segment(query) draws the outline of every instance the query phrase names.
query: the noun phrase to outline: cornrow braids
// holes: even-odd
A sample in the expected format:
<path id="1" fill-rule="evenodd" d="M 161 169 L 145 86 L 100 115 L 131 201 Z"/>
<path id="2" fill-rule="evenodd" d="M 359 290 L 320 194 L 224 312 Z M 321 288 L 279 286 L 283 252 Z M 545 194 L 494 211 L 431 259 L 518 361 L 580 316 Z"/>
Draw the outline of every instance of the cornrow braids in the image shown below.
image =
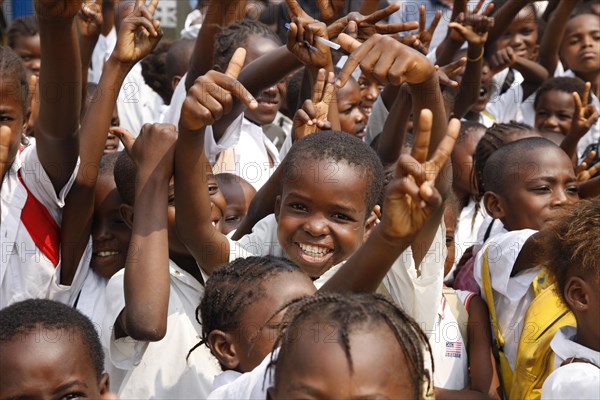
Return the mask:
<path id="1" fill-rule="evenodd" d="M 355 372 L 351 353 L 350 334 L 358 331 L 369 330 L 382 325 L 387 326 L 393 333 L 408 365 L 406 369 L 409 373 L 414 386 L 412 398 L 419 399 L 424 398 L 431 388 L 432 384 L 431 376 L 427 370 L 425 358 L 427 354 L 433 370 L 433 361 L 430 344 L 426 336 L 415 321 L 393 303 L 381 295 L 365 294 L 352 294 L 318 293 L 313 296 L 307 296 L 294 300 L 277 311 L 273 316 L 287 308 L 281 326 L 281 330 L 275 342 L 268 370 L 272 373 L 275 366 L 275 386 L 280 385 L 281 369 L 276 367 L 285 364 L 291 344 L 297 340 L 302 325 L 308 321 L 315 322 L 321 321 L 337 326 L 338 342 L 344 351 L 351 373 Z M 275 350 L 280 348 L 278 356 Z"/>
<path id="2" fill-rule="evenodd" d="M 9 27 L 7 34 L 9 47 L 14 48 L 19 37 L 30 37 L 34 36 L 39 35 L 39 27 L 37 19 L 35 16 L 23 16 L 15 19 Z"/>
<path id="3" fill-rule="evenodd" d="M 282 45 L 279 37 L 266 25 L 260 22 L 251 20 L 243 20 L 234 23 L 223 29 L 215 38 L 214 63 L 223 71 L 225 71 L 236 49 L 240 47 L 245 47 L 252 36 L 257 36 L 267 38 L 272 40 L 279 45 Z"/>
<path id="4" fill-rule="evenodd" d="M 600 243 L 597 238 L 600 233 L 600 197 L 592 200 L 582 200 L 575 205 L 564 209 L 550 228 L 542 243 L 542 249 L 539 253 L 539 263 L 547 267 L 548 271 L 554 276 L 557 284 L 556 289 L 562 299 L 566 302 L 564 294 L 569 277 L 576 276 L 586 279 L 598 279 L 600 272 Z"/>
<path id="5" fill-rule="evenodd" d="M 270 256 L 258 257 L 239 258 L 230 263 L 224 265 L 215 270 L 206 283 L 204 296 L 196 310 L 196 319 L 202 327 L 201 341 L 191 349 L 187 356 L 194 350 L 203 344 L 208 346 L 208 337 L 211 332 L 218 329 L 226 332 L 234 330 L 239 327 L 240 317 L 246 310 L 248 306 L 264 296 L 265 289 L 262 283 L 279 274 L 297 272 L 305 274 L 301 268 L 289 260 L 282 258 Z"/>

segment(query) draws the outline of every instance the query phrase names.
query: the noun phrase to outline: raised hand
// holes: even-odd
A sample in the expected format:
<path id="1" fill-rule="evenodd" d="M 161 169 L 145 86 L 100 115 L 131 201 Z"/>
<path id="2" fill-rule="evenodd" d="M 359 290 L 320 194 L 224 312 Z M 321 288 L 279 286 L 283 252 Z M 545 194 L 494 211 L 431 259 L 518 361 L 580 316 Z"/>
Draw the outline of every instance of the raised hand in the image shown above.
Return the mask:
<path id="1" fill-rule="evenodd" d="M 348 35 L 340 34 L 338 38 L 338 42 L 344 50 L 351 54 L 338 77 L 336 87 L 343 87 L 355 69 L 360 65 L 362 72 L 370 79 L 375 80 L 382 84 L 388 84 L 399 85 L 405 82 L 412 84 L 422 83 L 431 78 L 435 73 L 435 69 L 432 63 L 421 53 L 403 44 L 389 36 L 375 34 L 362 44 Z"/>
<path id="2" fill-rule="evenodd" d="M 77 17 L 78 29 L 80 35 L 85 38 L 88 38 L 94 41 L 97 40 L 101 32 L 103 22 L 103 18 L 101 6 L 97 3 L 83 3 Z"/>
<path id="3" fill-rule="evenodd" d="M 117 61 L 127 64 L 135 64 L 151 52 L 161 39 L 163 34 L 158 20 L 154 20 L 153 17 L 158 4 L 158 0 L 152 0 L 148 7 L 145 6 L 145 0 L 137 0 L 133 12 L 124 19 L 118 33 L 117 43 L 112 55 Z"/>
<path id="4" fill-rule="evenodd" d="M 35 6 L 36 14 L 39 20 L 66 20 L 73 19 L 81 9 L 82 0 L 35 0 L 34 4 Z"/>
<path id="5" fill-rule="evenodd" d="M 395 178 L 389 185 L 384 201 L 383 212 L 383 217 L 380 225 L 383 233 L 390 241 L 414 237 L 424 225 L 434 210 L 442 205 L 442 197 L 435 187 L 435 181 L 450 156 L 460 129 L 460 122 L 456 119 L 452 119 L 449 124 L 447 134 L 441 142 L 430 160 L 427 160 L 432 127 L 433 116 L 430 110 L 424 109 L 419 117 L 419 128 L 415 138 L 415 143 L 410 155 L 406 154 L 400 156 L 396 169 Z"/>
<path id="6" fill-rule="evenodd" d="M 581 164 L 575 168 L 576 178 L 577 176 L 577 182 L 582 183 L 594 177 L 596 173 L 600 171 L 600 162 L 595 164 L 588 168 L 589 163 L 594 159 L 596 155 L 596 151 L 591 151 L 585 158 Z"/>
<path id="7" fill-rule="evenodd" d="M 301 109 L 298 109 L 294 116 L 292 133 L 294 141 L 301 139 L 319 130 L 324 130 L 331 129 L 331 124 L 327 119 L 329 107 L 334 98 L 334 74 L 330 72 L 326 80 L 326 71 L 320 68 L 317 78 L 312 99 L 306 100 Z"/>
<path id="8" fill-rule="evenodd" d="M 329 38 L 335 38 L 344 31 L 352 37 L 361 41 L 365 41 L 375 33 L 384 34 L 395 34 L 401 32 L 417 29 L 418 25 L 416 21 L 412 22 L 389 24 L 378 24 L 380 21 L 385 19 L 400 9 L 399 3 L 394 3 L 383 9 L 376 11 L 368 16 L 364 16 L 358 12 L 352 12 L 329 25 L 327 28 Z"/>
<path id="9" fill-rule="evenodd" d="M 233 100 L 232 95 L 238 97 L 249 109 L 254 109 L 259 105 L 250 92 L 237 80 L 239 74 L 245 62 L 246 52 L 244 48 L 238 48 L 232 57 L 227 70 L 224 74 L 213 70 L 198 78 L 188 92 L 188 96 L 184 102 L 179 123 L 180 131 L 185 132 L 196 132 L 220 119 L 232 110 Z"/>
<path id="10" fill-rule="evenodd" d="M 428 53 L 431 42 L 436 29 L 442 16 L 442 11 L 438 10 L 432 22 L 428 28 L 426 28 L 426 23 L 425 6 L 421 5 L 419 8 L 419 22 L 418 29 L 419 27 L 418 36 L 417 34 L 413 41 L 410 37 L 402 40 L 403 43 L 409 45 L 422 53 L 426 55 Z M 409 42 L 404 41 L 408 40 Z"/>
<path id="11" fill-rule="evenodd" d="M 316 39 L 318 36 L 328 40 L 327 26 L 323 23 L 309 16 L 300 6 L 296 0 L 287 0 L 290 15 L 292 22 L 289 29 L 287 47 L 299 60 L 305 64 L 320 68 L 326 67 L 331 61 L 331 55 L 329 47 Z"/>
<path id="12" fill-rule="evenodd" d="M 458 15 L 457 20 L 448 24 L 448 28 L 454 30 L 451 33 L 452 40 L 458 40 L 465 39 L 469 44 L 482 45 L 487 41 L 489 31 L 494 25 L 494 18 L 487 16 L 493 11 L 494 7 L 493 3 L 488 5 L 482 14 L 478 14 L 485 0 L 480 0 L 477 7 L 474 9 L 473 13 L 468 12 L 462 12 Z"/>
<path id="13" fill-rule="evenodd" d="M 591 82 L 586 82 L 583 94 L 583 98 L 580 98 L 579 94 L 575 91 L 572 95 L 575 102 L 575 112 L 573 116 L 571 127 L 569 134 L 579 139 L 585 135 L 598 120 L 600 116 L 599 112 L 592 103 L 588 104 L 590 91 L 591 91 Z"/>
<path id="14" fill-rule="evenodd" d="M 467 61 L 467 57 L 463 57 L 447 65 L 441 67 L 436 65 L 436 69 L 438 76 L 440 84 L 451 87 L 458 87 L 459 83 L 451 78 L 459 75 L 465 65 Z"/>
<path id="15" fill-rule="evenodd" d="M 326 21 L 330 21 L 342 12 L 346 3 L 342 0 L 316 0 L 317 6 L 319 10 L 321 18 Z"/>

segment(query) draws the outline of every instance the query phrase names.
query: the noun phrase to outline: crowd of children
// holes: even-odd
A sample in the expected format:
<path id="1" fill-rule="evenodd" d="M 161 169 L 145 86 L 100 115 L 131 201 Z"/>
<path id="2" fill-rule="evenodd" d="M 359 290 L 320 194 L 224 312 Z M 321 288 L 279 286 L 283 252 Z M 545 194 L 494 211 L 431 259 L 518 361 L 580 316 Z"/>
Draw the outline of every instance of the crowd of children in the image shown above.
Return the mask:
<path id="1" fill-rule="evenodd" d="M 600 399 L 600 51 L 600 8 L 596 1 L 468 0 L 440 1 L 282 1 L 200 0 L 177 41 L 166 40 L 156 15 L 160 0 L 35 0 L 35 16 L 17 18 L 0 34 L 0 172 L 1 176 L 0 363 L 0 400 L 49 398 L 194 399 L 384 398 L 395 399 Z"/>

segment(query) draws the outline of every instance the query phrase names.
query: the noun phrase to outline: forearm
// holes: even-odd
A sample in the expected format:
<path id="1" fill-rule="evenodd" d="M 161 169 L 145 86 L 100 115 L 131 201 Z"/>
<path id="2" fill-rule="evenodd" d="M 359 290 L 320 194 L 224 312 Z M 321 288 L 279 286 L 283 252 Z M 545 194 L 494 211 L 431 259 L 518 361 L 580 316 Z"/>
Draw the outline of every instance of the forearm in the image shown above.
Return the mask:
<path id="1" fill-rule="evenodd" d="M 203 151 L 204 145 L 204 130 L 197 132 L 189 132 L 180 126 L 180 134 L 176 144 L 175 171 L 175 199 L 177 212 L 176 219 L 178 233 L 184 243 L 197 262 L 206 273 L 210 274 L 218 266 L 229 261 L 229 241 L 212 225 L 211 216 L 211 203 L 208 188 L 207 173 L 212 173 Z"/>
<path id="2" fill-rule="evenodd" d="M 245 17 L 246 0 L 240 0 L 232 1 L 212 0 L 209 4 L 204 17 L 203 23 L 196 41 L 185 83 L 186 87 L 186 91 L 190 89 L 196 79 L 204 74 L 214 67 L 215 39 L 218 33 L 225 27 Z"/>
<path id="3" fill-rule="evenodd" d="M 600 196 L 600 176 L 598 176 L 582 183 L 578 185 L 580 198 L 587 199 L 591 199 L 595 197 Z"/>
<path id="4" fill-rule="evenodd" d="M 442 66 L 447 65 L 454 61 L 455 57 L 457 53 L 461 48 L 464 43 L 464 40 L 454 40 L 448 34 L 445 39 L 440 44 L 436 50 L 436 64 Z"/>
<path id="5" fill-rule="evenodd" d="M 578 2 L 576 1 L 560 1 L 557 7 L 547 24 L 548 27 L 552 27 L 552 34 L 546 34 L 542 36 L 539 51 L 539 62 L 547 71 L 550 76 L 554 75 L 559 59 L 559 50 L 562 39 L 565 33 L 567 23 L 570 15 Z"/>
<path id="6" fill-rule="evenodd" d="M 540 86 L 549 76 L 548 71 L 538 63 L 522 57 L 516 57 L 516 62 L 511 66 L 523 75 L 524 80 L 522 84 L 523 92 L 523 101 L 536 91 Z"/>
<path id="7" fill-rule="evenodd" d="M 455 101 L 454 112 L 454 116 L 457 118 L 462 118 L 469 110 L 479 97 L 479 95 L 481 84 L 481 76 L 483 64 L 483 59 L 482 57 L 483 45 L 469 45 L 467 56 L 467 63 L 461 84 L 460 89 Z M 470 61 L 472 60 L 479 60 L 477 61 Z"/>
<path id="8" fill-rule="evenodd" d="M 388 117 L 385 122 L 384 129 L 381 134 L 379 142 L 377 146 L 377 152 L 384 166 L 388 166 L 394 164 L 399 158 L 404 141 L 407 124 L 409 120 L 412 107 L 411 97 L 407 89 L 400 89 L 396 98 L 390 110 Z"/>
<path id="9" fill-rule="evenodd" d="M 93 39 L 89 38 L 81 38 L 80 41 L 81 72 L 82 81 L 81 84 L 82 92 L 81 108 L 82 112 L 85 107 L 86 89 L 88 81 L 89 67 L 90 69 L 93 51 L 98 41 L 98 36 Z"/>
<path id="10" fill-rule="evenodd" d="M 439 80 L 436 73 L 432 73 L 428 79 L 422 83 L 409 85 L 412 101 L 412 108 L 414 124 L 413 132 L 418 132 L 419 116 L 422 109 L 430 109 L 433 115 L 432 128 L 428 156 L 429 159 L 445 135 L 448 123 L 444 103 L 439 84 Z"/>
<path id="11" fill-rule="evenodd" d="M 493 16 L 495 20 L 494 26 L 489 30 L 488 42 L 491 43 L 498 39 L 503 34 L 520 11 L 522 9 L 529 4 L 533 0 L 508 0 L 503 6 L 496 10 L 494 12 Z"/>
<path id="12" fill-rule="evenodd" d="M 151 177 L 149 173 L 139 171 L 136 177 L 136 195 L 133 228 L 125 270 L 124 282 L 125 308 L 121 314 L 121 326 L 127 335 L 136 340 L 145 341 L 157 341 L 162 339 L 166 332 L 170 287 L 169 256 L 167 222 L 168 179 Z M 146 218 L 149 214 L 153 218 Z"/>
<path id="13" fill-rule="evenodd" d="M 577 147 L 578 143 L 582 136 L 576 134 L 572 132 L 569 132 L 562 141 L 560 146 L 567 155 L 572 159 L 577 159 Z"/>

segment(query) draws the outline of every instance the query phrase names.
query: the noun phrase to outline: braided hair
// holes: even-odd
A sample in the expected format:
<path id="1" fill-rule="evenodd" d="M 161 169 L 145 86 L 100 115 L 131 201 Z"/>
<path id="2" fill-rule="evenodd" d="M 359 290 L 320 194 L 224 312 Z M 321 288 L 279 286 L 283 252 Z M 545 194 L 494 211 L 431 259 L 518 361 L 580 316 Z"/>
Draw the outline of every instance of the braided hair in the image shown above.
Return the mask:
<path id="1" fill-rule="evenodd" d="M 281 44 L 279 37 L 266 25 L 260 22 L 251 20 L 243 20 L 234 23 L 223 29 L 215 38 L 214 63 L 220 67 L 221 71 L 225 71 L 236 49 L 240 47 L 245 47 L 250 39 L 254 36 L 264 37 L 272 40 L 279 45 Z"/>
<path id="2" fill-rule="evenodd" d="M 297 340 L 302 324 L 308 321 L 323 321 L 337 326 L 337 341 L 344 351 L 350 371 L 355 372 L 351 353 L 350 334 L 359 331 L 370 330 L 378 326 L 386 326 L 392 331 L 403 354 L 407 364 L 406 368 L 414 385 L 412 398 L 419 399 L 424 398 L 432 387 L 432 379 L 426 368 L 426 359 L 427 355 L 433 368 L 433 361 L 430 344 L 426 336 L 415 321 L 393 303 L 381 295 L 365 294 L 352 294 L 318 293 L 318 294 L 297 299 L 284 306 L 275 315 L 284 309 L 288 309 L 282 321 L 282 328 L 274 345 L 269 369 L 272 373 L 272 367 L 284 365 L 289 355 L 289 349 L 292 343 Z M 275 368 L 275 386 L 281 383 L 281 368 Z M 275 356 L 276 348 L 280 348 L 279 354 Z"/>
<path id="3" fill-rule="evenodd" d="M 218 268 L 210 277 L 206 283 L 204 296 L 196 310 L 196 319 L 202 326 L 201 341 L 192 348 L 188 354 L 202 345 L 209 346 L 208 339 L 210 332 L 218 329 L 227 332 L 238 328 L 241 315 L 245 312 L 250 304 L 254 303 L 265 295 L 265 289 L 262 283 L 279 274 L 297 272 L 305 274 L 301 268 L 289 260 L 271 256 L 257 257 L 239 258 Z"/>

